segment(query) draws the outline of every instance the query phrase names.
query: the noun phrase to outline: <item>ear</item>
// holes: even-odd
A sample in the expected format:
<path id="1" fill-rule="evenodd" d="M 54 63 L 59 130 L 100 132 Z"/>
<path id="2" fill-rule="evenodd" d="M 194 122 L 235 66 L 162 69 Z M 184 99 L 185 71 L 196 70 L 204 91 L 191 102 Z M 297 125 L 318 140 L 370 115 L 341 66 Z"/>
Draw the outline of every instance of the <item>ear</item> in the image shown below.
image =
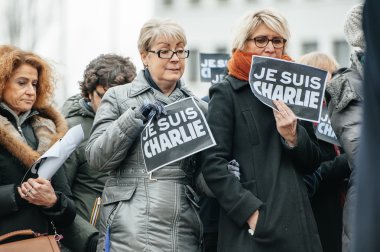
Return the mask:
<path id="1" fill-rule="evenodd" d="M 148 58 L 148 54 L 147 52 L 143 52 L 139 54 L 141 55 L 140 56 L 144 66 L 150 65 L 147 63 L 149 62 Z"/>
<path id="2" fill-rule="evenodd" d="M 90 102 L 93 100 L 93 91 L 91 94 L 90 92 L 88 98 Z"/>

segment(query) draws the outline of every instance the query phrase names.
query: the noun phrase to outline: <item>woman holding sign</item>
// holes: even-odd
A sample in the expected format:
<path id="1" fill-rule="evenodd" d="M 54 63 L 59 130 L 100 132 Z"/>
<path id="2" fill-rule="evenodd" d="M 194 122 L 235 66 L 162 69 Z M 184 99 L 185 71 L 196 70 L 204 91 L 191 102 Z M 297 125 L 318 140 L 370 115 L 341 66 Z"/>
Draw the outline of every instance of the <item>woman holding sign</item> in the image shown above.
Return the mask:
<path id="1" fill-rule="evenodd" d="M 92 168 L 105 172 L 110 172 L 110 176 L 106 183 L 102 197 L 102 208 L 100 214 L 100 219 L 98 251 L 115 251 L 201 251 L 202 225 L 196 210 L 196 196 L 191 187 L 196 170 L 194 166 L 192 157 L 171 163 L 151 173 L 147 171 L 143 157 L 146 152 L 141 144 L 141 140 L 149 136 L 158 135 L 157 131 L 149 129 L 148 133 L 141 135 L 146 124 L 152 117 L 158 118 L 166 113 L 164 106 L 194 95 L 190 91 L 183 87 L 180 79 L 185 69 L 185 62 L 190 53 L 186 48 L 186 38 L 183 28 L 171 20 L 153 19 L 145 23 L 141 29 L 138 41 L 138 48 L 145 68 L 137 76 L 130 84 L 111 88 L 105 94 L 97 111 L 94 122 L 90 139 L 86 149 L 87 160 Z M 205 111 L 206 103 L 194 97 L 197 104 Z M 155 154 L 151 146 L 149 155 L 154 156 L 159 148 L 155 145 Z M 184 112 L 180 118 L 188 118 L 188 114 Z M 153 118 L 153 123 L 159 125 L 158 121 Z"/>
<path id="2" fill-rule="evenodd" d="M 309 201 L 302 174 L 311 173 L 316 169 L 320 161 L 320 153 L 315 139 L 311 139 L 306 128 L 299 124 L 293 112 L 281 101 L 272 101 L 278 110 L 272 109 L 259 101 L 254 95 L 248 82 L 252 56 L 258 55 L 287 60 L 292 60 L 285 52 L 289 33 L 286 20 L 279 13 L 269 10 L 263 10 L 246 15 L 239 26 L 233 43 L 232 56 L 228 64 L 229 73 L 224 81 L 210 88 L 210 99 L 208 117 L 208 122 L 215 137 L 217 145 L 203 152 L 202 171 L 208 185 L 215 195 L 222 208 L 219 223 L 218 251 L 235 251 L 312 252 L 322 251 L 317 229 Z M 229 160 L 235 158 L 240 165 L 240 181 L 226 169 Z"/>
<path id="3" fill-rule="evenodd" d="M 26 229 L 31 229 L 35 232 L 43 234 L 48 233 L 54 233 L 54 228 L 51 224 L 52 220 L 57 227 L 69 225 L 75 217 L 75 204 L 69 197 L 71 193 L 63 170 L 59 170 L 51 181 L 41 178 L 33 178 L 30 173 L 24 177 L 28 170 L 37 159 L 67 131 L 67 127 L 64 118 L 51 106 L 53 89 L 51 70 L 48 64 L 38 56 L 11 46 L 0 46 L 0 53 L 0 167 L 0 235 L 14 231 Z"/>

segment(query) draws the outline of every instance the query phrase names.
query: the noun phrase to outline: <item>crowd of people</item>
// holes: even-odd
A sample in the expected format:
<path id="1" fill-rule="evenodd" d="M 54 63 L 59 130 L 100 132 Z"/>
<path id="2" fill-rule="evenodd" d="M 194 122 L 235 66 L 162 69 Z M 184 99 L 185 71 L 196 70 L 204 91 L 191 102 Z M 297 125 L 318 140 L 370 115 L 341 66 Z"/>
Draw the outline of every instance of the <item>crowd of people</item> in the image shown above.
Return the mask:
<path id="1" fill-rule="evenodd" d="M 357 177 L 361 167 L 357 160 L 363 115 L 366 43 L 362 27 L 363 4 L 358 4 L 349 11 L 343 28 L 348 43 L 353 49 L 349 67 L 340 69 L 333 56 L 320 52 L 308 53 L 297 60 L 288 55 L 290 32 L 285 17 L 275 10 L 265 9 L 251 12 L 243 17 L 235 32 L 225 77 L 221 82 L 211 86 L 207 102 L 197 97 L 186 87 L 181 79 L 190 53 L 184 29 L 173 20 L 157 18 L 149 19 L 141 28 L 137 43 L 144 69 L 137 73 L 136 68 L 129 58 L 115 54 L 101 54 L 88 64 L 79 83 L 80 93 L 68 98 L 60 110 L 53 106 L 54 82 L 52 70 L 47 61 L 35 54 L 10 45 L 0 46 L 0 246 L 2 235 L 18 230 L 29 229 L 41 234 L 58 234 L 61 251 L 83 252 L 104 251 L 233 251 L 314 252 L 359 251 L 354 225 L 359 198 Z M 315 131 L 317 125 L 305 120 L 300 120 L 284 101 L 272 100 L 274 109 L 261 102 L 251 90 L 249 80 L 252 61 L 257 55 L 299 63 L 318 68 L 327 72 L 326 90 L 323 101 L 339 144 L 333 144 L 317 138 Z M 170 163 L 152 172 L 148 172 L 144 161 L 141 134 L 147 124 L 166 115 L 166 106 L 190 97 L 204 114 L 215 141 L 214 146 Z M 30 172 L 30 167 L 57 141 L 71 128 L 79 124 L 83 127 L 84 139 L 50 180 Z M 7 242 L 17 242 L 21 237 Z"/>

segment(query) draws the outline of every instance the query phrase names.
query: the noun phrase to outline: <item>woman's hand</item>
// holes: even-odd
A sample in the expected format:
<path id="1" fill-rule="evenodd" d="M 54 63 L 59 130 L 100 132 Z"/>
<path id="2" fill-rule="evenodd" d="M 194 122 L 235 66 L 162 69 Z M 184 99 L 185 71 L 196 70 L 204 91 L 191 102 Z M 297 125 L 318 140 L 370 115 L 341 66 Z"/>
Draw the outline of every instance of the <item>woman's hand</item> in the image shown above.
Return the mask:
<path id="1" fill-rule="evenodd" d="M 247 221 L 248 224 L 251 230 L 252 229 L 254 231 L 255 231 L 259 215 L 259 210 L 256 210 L 249 218 Z"/>
<path id="2" fill-rule="evenodd" d="M 161 115 L 165 115 L 167 114 L 166 110 L 164 106 L 165 105 L 158 101 L 156 101 L 144 100 L 144 102 L 142 106 L 141 106 L 139 110 L 141 113 L 145 118 L 148 122 L 152 117 L 156 117 L 157 120 Z"/>
<path id="3" fill-rule="evenodd" d="M 37 178 L 35 179 L 31 178 L 26 182 L 22 183 L 21 187 L 18 187 L 18 191 L 21 197 L 27 201 L 32 204 L 49 208 L 53 207 L 57 201 L 57 197 L 53 188 L 49 180 L 41 178 Z"/>
<path id="4" fill-rule="evenodd" d="M 274 105 L 277 107 L 278 111 L 274 109 L 273 110 L 274 115 L 276 122 L 277 129 L 279 133 L 285 140 L 290 147 L 295 147 L 297 144 L 297 119 L 295 115 L 291 110 L 283 101 L 277 100 L 273 100 Z"/>

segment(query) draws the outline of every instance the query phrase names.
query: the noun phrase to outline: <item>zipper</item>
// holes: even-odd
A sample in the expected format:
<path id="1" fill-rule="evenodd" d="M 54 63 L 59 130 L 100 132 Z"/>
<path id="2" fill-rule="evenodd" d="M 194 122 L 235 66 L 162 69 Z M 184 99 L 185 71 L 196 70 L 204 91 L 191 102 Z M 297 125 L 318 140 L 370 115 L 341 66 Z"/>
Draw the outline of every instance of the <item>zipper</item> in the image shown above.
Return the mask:
<path id="1" fill-rule="evenodd" d="M 21 136 L 25 139 L 24 135 L 20 126 L 18 124 L 17 128 Z"/>

